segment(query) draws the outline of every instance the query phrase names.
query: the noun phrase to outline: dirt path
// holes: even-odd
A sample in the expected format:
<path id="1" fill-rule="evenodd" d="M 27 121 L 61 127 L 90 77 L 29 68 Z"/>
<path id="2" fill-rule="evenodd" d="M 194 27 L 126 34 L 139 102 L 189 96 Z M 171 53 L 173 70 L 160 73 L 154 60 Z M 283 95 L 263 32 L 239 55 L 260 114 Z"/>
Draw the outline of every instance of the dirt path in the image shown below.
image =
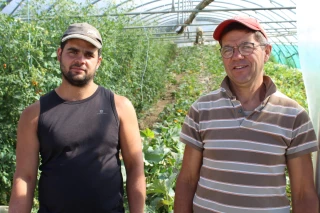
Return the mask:
<path id="1" fill-rule="evenodd" d="M 142 130 L 147 128 L 151 128 L 155 122 L 156 123 L 158 121 L 158 117 L 160 113 L 164 110 L 165 106 L 169 104 L 174 103 L 175 99 L 172 95 L 172 93 L 176 91 L 176 90 L 179 86 L 181 79 L 187 74 L 185 73 L 180 73 L 182 74 L 177 74 L 175 78 L 176 82 L 175 84 L 171 84 L 167 85 L 167 88 L 163 98 L 159 99 L 156 104 L 149 109 L 149 110 L 144 113 L 144 118 L 140 119 L 139 122 L 139 128 Z"/>
<path id="2" fill-rule="evenodd" d="M 139 120 L 139 128 L 142 130 L 148 128 L 152 128 L 153 124 L 157 122 L 159 114 L 163 111 L 166 105 L 174 103 L 175 99 L 172 95 L 172 93 L 176 91 L 180 84 L 183 79 L 188 73 L 184 72 L 176 75 L 175 79 L 176 84 L 171 84 L 167 86 L 167 89 L 162 99 L 158 100 L 158 102 L 146 112 L 144 112 L 144 117 L 140 119 Z M 211 89 L 212 81 L 211 77 L 207 72 L 202 70 L 198 75 L 198 79 L 199 83 L 205 85 L 205 89 L 204 93 L 208 93 Z"/>

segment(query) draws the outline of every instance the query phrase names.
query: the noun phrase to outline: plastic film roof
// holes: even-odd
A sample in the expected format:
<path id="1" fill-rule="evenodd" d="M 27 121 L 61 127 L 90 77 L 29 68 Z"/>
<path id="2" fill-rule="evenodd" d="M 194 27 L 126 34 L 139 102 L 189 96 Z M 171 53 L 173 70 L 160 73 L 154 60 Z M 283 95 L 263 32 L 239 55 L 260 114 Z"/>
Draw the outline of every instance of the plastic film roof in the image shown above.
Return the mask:
<path id="1" fill-rule="evenodd" d="M 268 35 L 269 41 L 273 46 L 274 53 L 279 55 L 279 59 L 282 57 L 286 58 L 298 56 L 297 44 L 296 1 L 290 0 L 217 0 L 211 1 L 209 0 L 93 0 L 88 1 L 97 8 L 107 7 L 109 5 L 116 4 L 120 11 L 126 11 L 122 13 L 131 18 L 135 23 L 140 23 L 136 26 L 132 25 L 125 27 L 126 30 L 132 30 L 142 28 L 152 28 L 154 32 L 154 39 L 165 36 L 165 38 L 180 44 L 192 45 L 195 40 L 196 28 L 201 27 L 204 32 L 205 43 L 213 43 L 212 34 L 219 23 L 226 19 L 231 18 L 237 15 L 247 15 L 255 18 L 259 20 Z M 20 8 L 28 4 L 28 0 L 8 0 L 0 2 L 0 7 L 3 13 L 14 15 L 18 12 Z M 175 32 L 182 26 L 189 17 L 192 12 L 196 13 L 195 17 L 181 35 Z M 205 1 L 212 2 L 202 10 L 195 10 L 196 6 Z M 48 0 L 48 4 L 44 4 L 43 9 L 50 9 L 51 6 Z M 88 2 L 84 0 L 77 0 L 78 4 Z M 299 63 L 294 66 L 299 67 Z M 116 16 L 119 14 L 110 14 Z M 295 60 L 297 64 L 299 60 Z"/>
<path id="2" fill-rule="evenodd" d="M 184 33 L 189 33 L 189 37 L 193 38 L 195 36 L 190 34 L 194 34 L 196 26 L 202 26 L 208 40 L 211 40 L 213 31 L 218 24 L 225 19 L 238 15 L 243 14 L 256 18 L 261 22 L 267 33 L 272 43 L 297 44 L 296 13 L 296 5 L 295 1 L 281 0 L 219 0 L 215 0 L 202 10 L 198 12 L 196 17 Z M 159 32 L 175 33 L 175 29 L 187 19 L 191 13 L 196 11 L 195 7 L 202 1 L 198 0 L 132 0 L 120 0 L 116 1 L 110 1 L 116 3 L 119 8 L 133 8 L 130 12 L 124 13 L 136 20 L 140 20 L 144 27 L 149 27 L 158 28 Z M 2 1 L 1 7 L 3 13 L 14 15 L 20 7 L 26 5 L 27 1 L 20 0 Z M 91 3 L 98 7 L 104 7 L 108 5 L 107 1 L 96 0 Z M 85 1 L 78 0 L 80 4 Z M 50 8 L 49 3 L 46 8 Z M 130 28 L 135 28 L 131 26 Z"/>
<path id="3" fill-rule="evenodd" d="M 212 37 L 213 32 L 219 23 L 226 19 L 231 18 L 237 15 L 245 15 L 253 17 L 260 21 L 268 36 L 269 41 L 273 47 L 273 54 L 280 63 L 288 64 L 288 60 L 292 67 L 300 68 L 297 45 L 298 41 L 297 34 L 296 1 L 288 0 L 214 0 L 202 10 L 195 10 L 196 6 L 206 1 L 200 0 L 143 0 L 138 1 L 122 1 L 118 3 L 118 7 L 127 7 L 130 5 L 134 8 L 130 12 L 126 14 L 136 20 L 140 21 L 143 27 L 148 28 L 154 28 L 156 32 L 155 36 L 166 34 L 166 38 L 171 40 L 181 45 L 193 45 L 195 39 L 197 27 L 201 27 L 204 32 L 205 43 L 215 43 Z M 176 33 L 189 17 L 192 12 L 197 12 L 196 16 L 183 33 L 179 35 Z M 138 26 L 128 26 L 127 29 L 131 29 L 140 28 Z"/>
<path id="4" fill-rule="evenodd" d="M 297 44 L 296 13 L 296 5 L 294 1 L 282 0 L 231 0 L 215 0 L 202 10 L 200 10 L 194 20 L 188 27 L 184 34 L 189 32 L 192 42 L 195 35 L 196 27 L 201 26 L 204 31 L 208 41 L 212 40 L 212 34 L 217 25 L 225 19 L 238 15 L 247 15 L 256 18 L 261 22 L 269 37 L 271 43 L 293 44 Z M 156 28 L 161 32 L 167 32 L 175 34 L 175 30 L 180 25 L 182 25 L 192 12 L 196 12 L 195 7 L 202 1 L 190 0 L 162 0 L 160 1 L 150 0 L 148 1 L 140 1 L 141 3 L 136 5 L 134 10 L 127 14 L 136 19 L 140 19 L 144 26 L 148 27 L 152 26 Z M 178 37 L 177 42 L 185 40 L 187 42 L 185 35 Z M 120 6 L 124 5 L 133 1 L 124 1 Z"/>

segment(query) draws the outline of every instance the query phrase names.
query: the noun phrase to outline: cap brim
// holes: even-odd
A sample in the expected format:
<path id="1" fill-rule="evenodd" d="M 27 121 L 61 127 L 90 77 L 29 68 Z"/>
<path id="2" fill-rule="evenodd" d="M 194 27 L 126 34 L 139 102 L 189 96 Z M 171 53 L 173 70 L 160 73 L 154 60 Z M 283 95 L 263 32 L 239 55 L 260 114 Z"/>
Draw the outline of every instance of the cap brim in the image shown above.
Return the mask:
<path id="1" fill-rule="evenodd" d="M 87 41 L 99 49 L 102 48 L 102 44 L 98 41 L 90 37 L 79 34 L 73 34 L 71 35 L 70 35 L 63 37 L 61 41 L 63 42 L 69 39 L 75 38 L 80 39 Z"/>

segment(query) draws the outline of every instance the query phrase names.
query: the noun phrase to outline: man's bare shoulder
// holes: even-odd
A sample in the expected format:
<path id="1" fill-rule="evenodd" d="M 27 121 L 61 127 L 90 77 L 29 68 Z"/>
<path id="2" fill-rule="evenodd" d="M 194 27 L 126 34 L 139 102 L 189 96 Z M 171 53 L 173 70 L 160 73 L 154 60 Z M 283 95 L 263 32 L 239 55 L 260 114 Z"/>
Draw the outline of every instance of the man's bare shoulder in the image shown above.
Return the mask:
<path id="1" fill-rule="evenodd" d="M 116 107 L 120 109 L 124 109 L 133 107 L 133 106 L 131 102 L 127 97 L 115 94 L 114 93 L 114 98 Z"/>
<path id="2" fill-rule="evenodd" d="M 36 101 L 36 102 L 30 105 L 24 109 L 20 117 L 20 120 L 24 120 L 32 123 L 37 122 L 40 112 L 40 101 Z"/>
<path id="3" fill-rule="evenodd" d="M 136 117 L 136 113 L 134 107 L 132 103 L 127 97 L 115 94 L 114 93 L 114 97 L 116 109 L 119 117 L 121 121 L 126 120 L 130 120 L 128 119 L 132 118 Z"/>

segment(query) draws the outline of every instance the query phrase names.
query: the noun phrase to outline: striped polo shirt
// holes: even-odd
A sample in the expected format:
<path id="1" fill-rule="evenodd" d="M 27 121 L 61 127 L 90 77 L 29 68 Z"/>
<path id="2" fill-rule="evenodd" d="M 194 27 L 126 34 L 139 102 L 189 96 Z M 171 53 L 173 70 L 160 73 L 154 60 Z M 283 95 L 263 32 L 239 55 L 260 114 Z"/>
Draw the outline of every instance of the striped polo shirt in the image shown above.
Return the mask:
<path id="1" fill-rule="evenodd" d="M 180 136 L 182 142 L 203 152 L 203 160 L 196 191 L 193 201 L 194 213 L 224 212 L 229 213 L 255 213 L 259 212 L 268 213 L 290 213 L 290 205 L 286 193 L 286 184 L 285 169 L 287 160 L 318 150 L 318 144 L 312 124 L 306 111 L 296 102 L 278 91 L 275 85 L 268 76 L 264 76 L 264 83 L 267 90 L 265 100 L 254 110 L 246 114 L 243 110 L 241 104 L 232 93 L 228 85 L 229 79 L 225 78 L 219 89 L 199 98 L 191 107 L 185 119 Z"/>

